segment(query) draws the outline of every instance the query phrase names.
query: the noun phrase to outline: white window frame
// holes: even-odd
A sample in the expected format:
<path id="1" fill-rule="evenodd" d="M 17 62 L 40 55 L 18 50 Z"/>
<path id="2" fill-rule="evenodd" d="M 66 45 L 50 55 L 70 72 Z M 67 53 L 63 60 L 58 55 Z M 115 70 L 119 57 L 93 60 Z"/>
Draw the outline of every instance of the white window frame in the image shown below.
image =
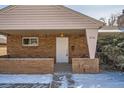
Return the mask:
<path id="1" fill-rule="evenodd" d="M 22 46 L 38 46 L 39 44 L 39 38 L 37 37 L 22 37 Z M 37 40 L 37 44 L 24 44 L 24 39 L 36 39 Z"/>

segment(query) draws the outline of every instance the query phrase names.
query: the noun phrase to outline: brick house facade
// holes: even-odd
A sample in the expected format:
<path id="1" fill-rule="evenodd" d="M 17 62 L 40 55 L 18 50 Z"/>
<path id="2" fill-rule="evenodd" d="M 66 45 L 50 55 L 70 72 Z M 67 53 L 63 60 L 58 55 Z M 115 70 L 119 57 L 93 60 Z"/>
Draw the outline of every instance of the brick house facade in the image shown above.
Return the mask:
<path id="1" fill-rule="evenodd" d="M 41 73 L 45 72 L 48 73 L 54 72 L 54 64 L 61 63 L 65 63 L 69 64 L 70 63 L 72 64 L 72 68 L 74 72 L 77 71 L 82 73 L 83 72 L 98 72 L 99 69 L 98 62 L 95 57 L 95 52 L 97 39 L 98 29 L 104 25 L 104 23 L 92 18 L 72 10 L 63 6 L 10 6 L 0 11 L 0 32 L 3 34 L 7 35 L 7 54 L 9 58 L 5 59 L 5 58 L 0 59 L 0 68 L 1 66 L 0 72 L 3 73 L 11 72 L 22 73 L 34 73 L 39 73 L 39 71 L 37 70 L 41 70 Z M 31 71 L 27 70 L 23 71 L 17 68 L 17 64 L 19 64 L 24 68 L 30 68 Z M 33 42 L 33 44 L 37 43 L 37 45 L 32 46 L 24 46 L 25 43 L 30 43 Z M 45 60 L 46 65 L 39 67 L 39 62 L 44 63 L 41 59 Z M 9 64 L 10 59 L 11 59 L 13 65 L 15 65 L 13 68 L 13 66 L 6 65 L 4 64 Z M 33 65 L 34 64 L 32 60 L 34 60 L 35 64 L 36 68 L 38 66 L 38 68 L 38 69 L 35 69 L 34 68 L 31 64 Z M 29 60 L 27 61 L 31 63 L 30 64 L 28 67 L 28 63 L 24 60 Z M 46 68 L 44 71 L 43 66 L 45 69 L 48 65 L 49 71 Z M 76 70 L 80 67 L 80 68 L 84 70 Z M 36 60 L 38 60 L 37 65 L 37 66 L 36 65 Z M 7 68 L 9 66 L 10 69 L 8 71 Z M 46 64 L 50 62 L 52 63 L 50 64 Z M 16 70 L 18 69 L 18 71 L 14 71 L 14 69 Z M 17 63 L 16 65 L 15 59 Z M 32 39 L 26 39 L 30 38 Z M 80 58 L 80 60 L 77 59 Z M 77 58 L 75 59 L 72 58 Z"/>
<path id="2" fill-rule="evenodd" d="M 59 37 L 59 33 L 53 33 L 49 34 L 41 33 L 30 33 L 32 34 L 14 35 L 9 35 L 7 38 L 7 45 L 8 49 L 7 52 L 9 56 L 10 57 L 29 58 L 31 57 L 36 58 L 55 58 L 56 56 L 56 52 L 55 54 L 56 48 L 56 37 Z M 88 52 L 89 54 L 88 50 L 86 37 L 85 32 L 85 31 L 81 33 L 81 32 L 78 33 L 74 32 L 70 34 L 69 33 L 65 33 L 65 37 L 68 37 L 69 39 L 69 52 L 70 58 L 75 57 L 75 58 L 78 57 L 76 58 L 84 57 L 88 57 Z M 22 46 L 22 37 L 38 37 L 39 39 L 39 45 L 37 46 L 32 46 L 28 47 Z M 71 48 L 75 47 L 74 48 L 74 49 Z"/>

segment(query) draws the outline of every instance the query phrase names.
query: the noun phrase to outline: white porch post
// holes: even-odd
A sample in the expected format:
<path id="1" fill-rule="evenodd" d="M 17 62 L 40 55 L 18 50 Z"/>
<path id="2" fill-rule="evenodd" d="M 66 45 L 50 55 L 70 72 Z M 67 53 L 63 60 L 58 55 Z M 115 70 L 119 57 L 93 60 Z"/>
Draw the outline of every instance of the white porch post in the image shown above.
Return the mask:
<path id="1" fill-rule="evenodd" d="M 86 29 L 86 34 L 88 46 L 90 59 L 94 59 L 95 57 L 96 50 L 97 40 L 98 33 L 98 29 Z"/>

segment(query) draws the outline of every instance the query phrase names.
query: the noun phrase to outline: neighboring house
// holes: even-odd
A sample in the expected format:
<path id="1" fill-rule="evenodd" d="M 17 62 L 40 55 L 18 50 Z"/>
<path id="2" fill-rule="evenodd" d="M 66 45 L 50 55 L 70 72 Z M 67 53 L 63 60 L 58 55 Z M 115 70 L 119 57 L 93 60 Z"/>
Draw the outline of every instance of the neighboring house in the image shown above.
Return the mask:
<path id="1" fill-rule="evenodd" d="M 71 64 L 72 68 L 72 71 L 76 73 L 89 72 L 99 72 L 99 62 L 97 58 L 95 58 L 96 45 L 98 32 L 99 28 L 101 28 L 104 24 L 104 23 L 95 19 L 75 11 L 63 6 L 51 6 L 47 5 L 49 6 L 9 6 L 5 8 L 0 11 L 0 33 L 1 33 L 7 36 L 7 50 L 8 58 L 1 58 L 0 61 L 0 72 L 3 73 L 50 73 L 54 72 L 55 64 Z"/>
<path id="2" fill-rule="evenodd" d="M 6 45 L 7 41 L 5 36 L 0 35 L 0 45 Z"/>
<path id="3" fill-rule="evenodd" d="M 99 30 L 98 32 L 124 32 L 124 29 L 121 29 L 117 26 L 104 26 L 100 29 Z"/>
<path id="4" fill-rule="evenodd" d="M 7 50 L 6 41 L 6 37 L 5 36 L 1 36 L 0 34 L 0 57 L 1 57 L 7 54 Z"/>
<path id="5" fill-rule="evenodd" d="M 124 30 L 124 10 L 123 10 L 121 15 L 119 16 L 117 21 L 118 25 L 119 28 Z"/>

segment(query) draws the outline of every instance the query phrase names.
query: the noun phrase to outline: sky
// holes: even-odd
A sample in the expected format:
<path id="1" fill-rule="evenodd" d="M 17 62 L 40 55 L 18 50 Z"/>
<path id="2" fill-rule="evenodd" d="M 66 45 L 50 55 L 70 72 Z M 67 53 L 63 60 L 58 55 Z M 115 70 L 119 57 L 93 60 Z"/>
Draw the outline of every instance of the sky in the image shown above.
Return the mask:
<path id="1" fill-rule="evenodd" d="M 103 17 L 107 19 L 113 14 L 121 14 L 123 9 L 124 9 L 124 5 L 77 5 L 73 6 L 66 6 L 68 7 L 82 13 L 97 19 L 101 19 L 99 18 Z"/>
<path id="2" fill-rule="evenodd" d="M 107 19 L 113 14 L 120 14 L 124 8 L 124 5 L 64 5 L 72 9 L 82 13 L 86 15 L 90 16 L 94 18 L 99 19 L 102 17 L 106 18 Z M 6 7 L 6 5 L 0 5 L 0 8 Z"/>

